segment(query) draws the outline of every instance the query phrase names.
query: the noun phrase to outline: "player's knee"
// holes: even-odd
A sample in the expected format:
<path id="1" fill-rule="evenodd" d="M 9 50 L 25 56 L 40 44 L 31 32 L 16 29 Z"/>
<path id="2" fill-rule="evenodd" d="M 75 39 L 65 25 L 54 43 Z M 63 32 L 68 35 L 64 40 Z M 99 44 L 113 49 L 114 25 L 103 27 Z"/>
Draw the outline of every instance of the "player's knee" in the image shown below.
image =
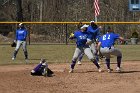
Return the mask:
<path id="1" fill-rule="evenodd" d="M 15 51 L 19 51 L 19 48 L 16 48 Z"/>
<path id="2" fill-rule="evenodd" d="M 72 60 L 75 61 L 79 58 L 77 57 L 73 57 Z"/>
<path id="3" fill-rule="evenodd" d="M 71 59 L 74 61 L 76 61 L 78 58 L 78 56 L 75 56 Z"/>

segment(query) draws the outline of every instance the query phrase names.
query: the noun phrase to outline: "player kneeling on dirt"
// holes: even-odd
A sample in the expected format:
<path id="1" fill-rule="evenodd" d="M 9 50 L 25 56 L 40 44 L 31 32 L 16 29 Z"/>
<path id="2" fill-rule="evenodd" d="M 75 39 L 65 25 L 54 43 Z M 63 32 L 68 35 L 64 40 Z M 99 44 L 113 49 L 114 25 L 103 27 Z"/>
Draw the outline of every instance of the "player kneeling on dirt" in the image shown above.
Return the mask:
<path id="1" fill-rule="evenodd" d="M 31 75 L 36 76 L 48 76 L 48 77 L 52 76 L 53 72 L 54 71 L 52 71 L 48 68 L 48 64 L 47 64 L 45 59 L 41 59 L 40 63 L 31 71 Z"/>

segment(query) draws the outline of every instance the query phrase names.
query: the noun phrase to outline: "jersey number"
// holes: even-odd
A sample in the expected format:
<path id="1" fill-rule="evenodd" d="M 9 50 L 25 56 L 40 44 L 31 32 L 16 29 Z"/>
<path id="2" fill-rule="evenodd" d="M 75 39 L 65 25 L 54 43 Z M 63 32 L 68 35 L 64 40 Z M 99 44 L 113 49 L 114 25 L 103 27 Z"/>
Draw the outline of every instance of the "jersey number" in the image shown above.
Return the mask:
<path id="1" fill-rule="evenodd" d="M 110 39 L 110 35 L 108 35 L 108 38 L 105 34 L 103 37 L 103 40 Z"/>
<path id="2" fill-rule="evenodd" d="M 79 36 L 80 39 L 86 39 L 88 37 L 85 35 L 83 36 Z"/>

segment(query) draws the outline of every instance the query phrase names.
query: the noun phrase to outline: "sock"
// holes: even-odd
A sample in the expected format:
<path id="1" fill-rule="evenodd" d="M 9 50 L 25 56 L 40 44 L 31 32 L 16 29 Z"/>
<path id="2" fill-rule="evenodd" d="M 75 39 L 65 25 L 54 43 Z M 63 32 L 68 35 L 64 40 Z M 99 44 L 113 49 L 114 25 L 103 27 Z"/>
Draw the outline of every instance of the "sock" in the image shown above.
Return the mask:
<path id="1" fill-rule="evenodd" d="M 81 61 L 83 57 L 83 55 L 82 53 L 79 57 L 78 61 Z"/>
<path id="2" fill-rule="evenodd" d="M 77 61 L 73 61 L 72 59 L 71 69 L 74 69 L 76 62 Z"/>
<path id="3" fill-rule="evenodd" d="M 28 59 L 28 52 L 26 51 L 24 51 L 25 59 Z"/>
<path id="4" fill-rule="evenodd" d="M 119 67 L 120 69 L 121 61 L 122 57 L 120 56 L 118 56 L 117 59 L 117 67 Z"/>
<path id="5" fill-rule="evenodd" d="M 95 55 L 97 62 L 98 63 L 99 62 L 99 58 L 98 55 Z"/>
<path id="6" fill-rule="evenodd" d="M 18 51 L 15 50 L 13 56 L 15 59 L 16 57 L 16 56 L 18 52 Z"/>
<path id="7" fill-rule="evenodd" d="M 96 60 L 92 60 L 92 61 L 96 66 L 99 70 L 100 67 Z"/>
<path id="8" fill-rule="evenodd" d="M 110 59 L 105 59 L 107 67 L 107 69 L 110 69 Z"/>

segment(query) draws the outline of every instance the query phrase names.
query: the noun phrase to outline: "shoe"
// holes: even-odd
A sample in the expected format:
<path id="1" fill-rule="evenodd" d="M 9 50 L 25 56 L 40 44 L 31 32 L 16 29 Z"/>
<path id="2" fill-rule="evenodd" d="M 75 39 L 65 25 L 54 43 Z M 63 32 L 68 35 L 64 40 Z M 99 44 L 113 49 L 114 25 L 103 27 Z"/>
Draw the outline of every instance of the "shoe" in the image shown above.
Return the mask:
<path id="1" fill-rule="evenodd" d="M 116 70 L 117 72 L 121 72 L 121 68 L 119 67 L 117 67 Z"/>
<path id="2" fill-rule="evenodd" d="M 102 70 L 100 67 L 98 70 L 99 73 L 103 71 Z"/>
<path id="3" fill-rule="evenodd" d="M 27 64 L 28 62 L 28 58 L 26 56 L 25 61 Z"/>
<path id="4" fill-rule="evenodd" d="M 69 73 L 73 73 L 73 69 L 70 69 Z"/>
<path id="5" fill-rule="evenodd" d="M 15 60 L 15 57 L 12 57 L 12 60 Z"/>
<path id="6" fill-rule="evenodd" d="M 113 70 L 114 69 L 107 69 L 108 73 L 111 73 Z"/>
<path id="7" fill-rule="evenodd" d="M 77 61 L 79 62 L 76 64 L 81 65 L 82 64 L 81 61 Z"/>
<path id="8" fill-rule="evenodd" d="M 98 62 L 98 65 L 101 65 L 101 62 Z"/>
<path id="9" fill-rule="evenodd" d="M 25 59 L 26 65 L 28 63 L 28 59 Z"/>

